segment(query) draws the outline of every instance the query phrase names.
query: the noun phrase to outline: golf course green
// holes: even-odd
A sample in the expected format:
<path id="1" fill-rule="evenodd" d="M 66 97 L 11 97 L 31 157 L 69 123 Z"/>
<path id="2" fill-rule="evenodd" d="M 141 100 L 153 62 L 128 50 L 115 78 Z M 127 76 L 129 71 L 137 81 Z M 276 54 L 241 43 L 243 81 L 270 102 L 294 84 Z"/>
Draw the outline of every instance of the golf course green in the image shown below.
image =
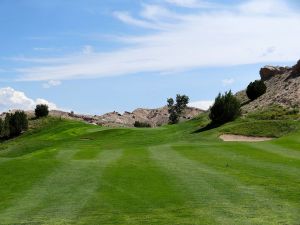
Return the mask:
<path id="1" fill-rule="evenodd" d="M 130 225 L 143 224 L 181 225 L 204 224 L 246 225 L 259 224 L 265 225 L 272 224 L 300 225 L 300 121 L 293 119 L 276 120 L 249 118 L 243 118 L 214 129 L 202 129 L 208 122 L 207 115 L 204 114 L 195 119 L 175 125 L 169 125 L 156 128 L 108 128 L 91 125 L 82 122 L 49 117 L 43 119 L 30 121 L 31 129 L 18 138 L 0 143 L 0 225 L 17 224 L 82 224 L 91 225 L 126 224 Z M 271 141 L 261 142 L 224 142 L 218 137 L 223 133 L 277 137 Z"/>

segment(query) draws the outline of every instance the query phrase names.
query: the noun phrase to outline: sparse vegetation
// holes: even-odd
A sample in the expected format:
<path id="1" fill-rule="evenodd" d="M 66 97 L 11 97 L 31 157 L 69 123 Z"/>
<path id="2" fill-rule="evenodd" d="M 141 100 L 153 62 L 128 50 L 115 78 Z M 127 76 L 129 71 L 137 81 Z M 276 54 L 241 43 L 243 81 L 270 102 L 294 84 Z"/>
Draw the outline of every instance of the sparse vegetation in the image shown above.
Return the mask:
<path id="1" fill-rule="evenodd" d="M 47 117 L 49 113 L 49 111 L 48 106 L 44 104 L 39 104 L 41 105 L 37 105 L 35 109 L 35 114 L 36 118 Z"/>
<path id="2" fill-rule="evenodd" d="M 213 106 L 211 107 L 209 116 L 211 120 L 213 125 L 221 125 L 234 120 L 239 117 L 241 113 L 240 109 L 241 105 L 237 98 L 233 95 L 231 91 L 227 92 L 226 91 L 224 95 L 219 94 L 216 98 Z"/>
<path id="3" fill-rule="evenodd" d="M 173 98 L 171 98 L 167 99 L 169 116 L 169 123 L 171 124 L 175 124 L 179 122 L 180 117 L 186 108 L 188 103 L 189 103 L 189 97 L 185 95 L 179 95 L 179 93 L 176 97 L 176 104 Z"/>
<path id="4" fill-rule="evenodd" d="M 297 107 L 289 108 L 278 105 L 273 105 L 263 109 L 257 110 L 253 112 L 248 113 L 247 118 L 249 118 L 257 120 L 277 120 L 296 119 L 300 119 L 299 108 Z"/>
<path id="5" fill-rule="evenodd" d="M 255 81 L 250 83 L 247 88 L 246 91 L 246 93 L 249 99 L 253 101 L 254 100 L 266 93 L 267 88 L 265 84 L 262 80 L 255 80 Z"/>

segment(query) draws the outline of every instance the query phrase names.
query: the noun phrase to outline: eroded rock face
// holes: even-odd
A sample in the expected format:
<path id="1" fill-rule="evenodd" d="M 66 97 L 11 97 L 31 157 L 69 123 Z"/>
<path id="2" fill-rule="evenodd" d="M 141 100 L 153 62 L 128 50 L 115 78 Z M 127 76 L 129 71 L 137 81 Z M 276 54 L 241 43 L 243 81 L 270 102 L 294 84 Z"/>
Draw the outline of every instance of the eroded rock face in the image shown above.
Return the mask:
<path id="1" fill-rule="evenodd" d="M 262 68 L 261 67 L 260 74 L 261 78 L 264 82 L 265 81 L 271 78 L 276 75 L 285 73 L 285 72 L 290 69 L 287 67 L 278 67 L 270 66 L 266 66 Z"/>

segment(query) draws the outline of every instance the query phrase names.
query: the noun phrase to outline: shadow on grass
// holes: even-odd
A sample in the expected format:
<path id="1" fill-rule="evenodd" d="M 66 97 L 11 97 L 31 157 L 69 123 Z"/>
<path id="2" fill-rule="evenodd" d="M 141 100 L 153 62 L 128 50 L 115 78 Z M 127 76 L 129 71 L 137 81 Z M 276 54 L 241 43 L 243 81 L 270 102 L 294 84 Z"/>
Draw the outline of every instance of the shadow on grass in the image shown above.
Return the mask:
<path id="1" fill-rule="evenodd" d="M 211 123 L 207 124 L 206 126 L 196 130 L 197 131 L 193 131 L 192 134 L 199 133 L 213 129 L 217 128 L 218 127 L 222 125 Z"/>

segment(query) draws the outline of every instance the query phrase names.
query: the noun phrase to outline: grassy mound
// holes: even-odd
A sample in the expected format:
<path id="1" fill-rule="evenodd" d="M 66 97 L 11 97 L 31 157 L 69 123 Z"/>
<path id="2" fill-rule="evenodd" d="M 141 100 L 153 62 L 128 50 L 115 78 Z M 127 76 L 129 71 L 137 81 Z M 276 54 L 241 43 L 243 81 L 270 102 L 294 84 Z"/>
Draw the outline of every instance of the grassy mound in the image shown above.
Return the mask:
<path id="1" fill-rule="evenodd" d="M 166 224 L 297 224 L 300 220 L 299 212 L 300 208 L 300 122 L 292 118 L 276 119 L 256 118 L 249 116 L 215 129 L 199 132 L 195 132 L 209 123 L 207 116 L 202 114 L 199 118 L 173 126 L 166 126 L 154 129 L 144 128 L 121 128 L 109 129 L 74 121 L 51 118 L 31 121 L 31 130 L 21 137 L 0 144 L 0 224 Z M 282 137 L 272 141 L 261 143 L 224 143 L 217 137 L 224 132 L 241 134 Z"/>

